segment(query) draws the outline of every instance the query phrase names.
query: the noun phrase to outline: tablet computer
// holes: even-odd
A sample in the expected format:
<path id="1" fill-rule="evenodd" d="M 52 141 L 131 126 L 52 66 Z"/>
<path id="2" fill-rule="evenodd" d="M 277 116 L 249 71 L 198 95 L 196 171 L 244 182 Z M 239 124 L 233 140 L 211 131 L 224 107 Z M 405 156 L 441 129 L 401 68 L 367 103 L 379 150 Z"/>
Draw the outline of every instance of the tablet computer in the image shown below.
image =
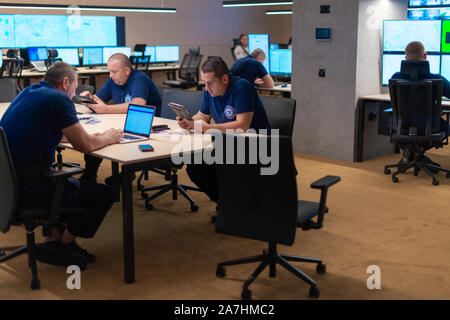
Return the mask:
<path id="1" fill-rule="evenodd" d="M 185 119 L 192 120 L 192 116 L 186 108 L 182 105 L 176 103 L 170 102 L 169 101 L 168 105 L 175 113 L 178 116 L 182 119 L 187 118 Z"/>

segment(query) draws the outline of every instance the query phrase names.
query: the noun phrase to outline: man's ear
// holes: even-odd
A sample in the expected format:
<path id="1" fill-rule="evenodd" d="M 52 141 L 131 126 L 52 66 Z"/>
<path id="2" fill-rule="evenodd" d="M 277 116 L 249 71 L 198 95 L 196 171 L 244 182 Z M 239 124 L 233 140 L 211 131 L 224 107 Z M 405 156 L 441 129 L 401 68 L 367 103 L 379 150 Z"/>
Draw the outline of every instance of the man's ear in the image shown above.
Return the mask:
<path id="1" fill-rule="evenodd" d="M 62 81 L 62 86 L 63 90 L 67 90 L 67 89 L 69 86 L 70 82 L 68 77 L 64 77 Z"/>

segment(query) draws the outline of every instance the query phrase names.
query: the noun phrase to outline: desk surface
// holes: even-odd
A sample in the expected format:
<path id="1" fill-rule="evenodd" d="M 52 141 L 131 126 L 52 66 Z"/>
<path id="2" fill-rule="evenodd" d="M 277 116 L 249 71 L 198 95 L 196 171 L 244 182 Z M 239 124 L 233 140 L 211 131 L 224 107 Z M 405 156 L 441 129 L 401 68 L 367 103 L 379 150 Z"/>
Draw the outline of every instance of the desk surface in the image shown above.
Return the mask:
<path id="1" fill-rule="evenodd" d="M 286 88 L 280 85 L 276 85 L 272 88 L 256 87 L 257 90 L 269 91 L 280 92 L 291 92 L 292 85 L 291 84 L 287 84 Z"/>

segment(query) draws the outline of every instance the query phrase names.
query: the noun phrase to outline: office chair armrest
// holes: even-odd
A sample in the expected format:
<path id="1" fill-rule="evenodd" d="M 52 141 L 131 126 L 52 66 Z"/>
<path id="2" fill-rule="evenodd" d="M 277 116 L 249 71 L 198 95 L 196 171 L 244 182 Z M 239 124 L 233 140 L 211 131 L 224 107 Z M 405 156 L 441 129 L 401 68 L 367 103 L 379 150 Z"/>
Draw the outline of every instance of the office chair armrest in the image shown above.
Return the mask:
<path id="1" fill-rule="evenodd" d="M 312 222 L 312 221 L 308 224 L 308 228 L 313 228 L 318 229 L 322 227 L 323 223 L 326 205 L 327 196 L 328 188 L 341 181 L 341 178 L 338 176 L 334 176 L 328 175 L 316 181 L 311 184 L 311 188 L 321 189 L 321 195 L 318 212 L 318 217 L 317 222 Z"/>
<path id="2" fill-rule="evenodd" d="M 57 179 L 57 180 L 61 179 L 65 179 L 74 175 L 83 173 L 84 171 L 84 169 L 80 167 L 69 167 L 69 168 L 62 170 L 55 171 L 51 172 L 45 173 L 46 178 L 51 179 Z"/>

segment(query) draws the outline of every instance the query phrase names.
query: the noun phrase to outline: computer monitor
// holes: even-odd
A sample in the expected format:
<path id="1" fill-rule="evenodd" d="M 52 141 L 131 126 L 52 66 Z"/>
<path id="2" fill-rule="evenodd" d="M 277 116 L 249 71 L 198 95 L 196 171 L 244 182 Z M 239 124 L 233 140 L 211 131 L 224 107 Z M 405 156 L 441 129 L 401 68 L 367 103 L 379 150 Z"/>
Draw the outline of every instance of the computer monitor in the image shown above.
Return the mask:
<path id="1" fill-rule="evenodd" d="M 287 76 L 291 76 L 292 70 L 292 49 L 274 49 L 270 51 L 270 74 L 275 75 Z"/>
<path id="2" fill-rule="evenodd" d="M 156 47 L 154 46 L 146 46 L 146 48 L 144 54 L 146 56 L 151 56 L 150 61 L 150 63 L 155 63 L 156 61 Z"/>
<path id="3" fill-rule="evenodd" d="M 0 69 L 3 63 L 3 53 L 1 53 L 1 50 L 0 48 L 0 52 L 1 54 L 0 55 Z"/>
<path id="4" fill-rule="evenodd" d="M 389 80 L 393 74 L 400 71 L 401 63 L 402 60 L 405 60 L 405 54 L 383 54 L 382 83 L 384 86 L 389 85 Z M 430 65 L 430 72 L 434 74 L 440 74 L 440 64 L 441 62 L 440 55 L 432 55 L 430 54 L 426 57 Z"/>
<path id="5" fill-rule="evenodd" d="M 84 66 L 88 66 L 101 65 L 103 62 L 103 48 L 101 47 L 85 47 L 87 48 L 83 48 L 83 56 L 82 65 Z"/>
<path id="6" fill-rule="evenodd" d="M 248 44 L 249 54 L 250 54 L 256 49 L 260 49 L 265 53 L 266 57 L 266 58 L 263 64 L 268 72 L 269 70 L 269 65 L 270 65 L 269 61 L 270 57 L 269 50 L 269 35 L 267 34 L 248 34 Z"/>
<path id="7" fill-rule="evenodd" d="M 79 59 L 78 48 L 60 47 L 55 47 L 57 48 L 53 48 L 58 51 L 58 56 L 55 58 L 61 58 L 63 62 L 65 62 L 73 66 L 79 66 Z"/>
<path id="8" fill-rule="evenodd" d="M 428 53 L 433 52 L 440 52 L 441 48 L 441 21 L 429 20 L 431 21 L 415 20 L 385 20 L 383 24 L 383 52 L 404 52 L 406 46 L 413 41 L 419 41 L 423 43 Z"/>
<path id="9" fill-rule="evenodd" d="M 107 64 L 108 60 L 113 54 L 117 53 L 121 53 L 129 57 L 131 56 L 131 47 L 103 47 L 103 64 Z"/>
<path id="10" fill-rule="evenodd" d="M 29 60 L 32 61 L 42 61 L 48 59 L 48 55 L 47 48 L 45 47 L 30 47 L 28 48 Z"/>
<path id="11" fill-rule="evenodd" d="M 450 55 L 442 55 L 441 58 L 441 75 L 445 77 L 446 79 L 450 79 Z"/>
<path id="12" fill-rule="evenodd" d="M 179 46 L 177 45 L 173 45 L 169 46 L 156 46 L 155 49 L 156 63 L 177 62 L 179 61 Z"/>

